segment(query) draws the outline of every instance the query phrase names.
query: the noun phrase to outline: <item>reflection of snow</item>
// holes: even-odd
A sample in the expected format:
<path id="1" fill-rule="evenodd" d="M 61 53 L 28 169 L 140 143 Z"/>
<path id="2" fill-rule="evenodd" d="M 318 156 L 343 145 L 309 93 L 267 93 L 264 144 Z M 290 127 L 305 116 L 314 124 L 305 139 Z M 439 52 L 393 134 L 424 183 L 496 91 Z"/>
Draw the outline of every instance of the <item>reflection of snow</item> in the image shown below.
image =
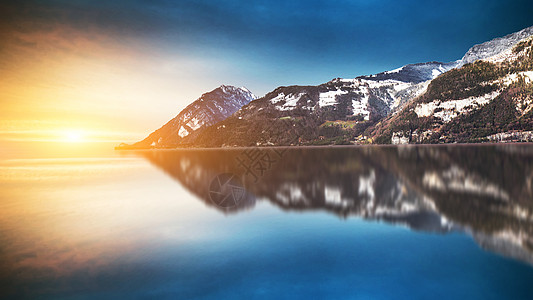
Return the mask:
<path id="1" fill-rule="evenodd" d="M 375 179 L 375 172 L 373 169 L 368 176 L 361 176 L 359 179 L 359 195 L 366 195 L 370 198 L 367 206 L 373 206 L 373 204 L 375 197 L 374 187 Z"/>
<path id="2" fill-rule="evenodd" d="M 453 165 L 449 170 L 439 173 L 433 171 L 425 173 L 422 181 L 425 186 L 429 188 L 443 192 L 451 191 L 465 193 L 488 196 L 498 199 L 509 201 L 509 195 L 495 184 L 486 181 L 473 175 L 469 175 L 458 167 Z"/>
<path id="3" fill-rule="evenodd" d="M 305 205 L 310 205 L 309 201 L 303 192 L 300 186 L 296 184 L 292 183 L 285 183 L 279 190 L 276 194 L 276 199 L 286 205 L 293 204 L 297 204 L 301 203 Z"/>
<path id="4" fill-rule="evenodd" d="M 330 204 L 337 205 L 341 204 L 342 201 L 341 196 L 341 192 L 339 188 L 326 186 L 325 189 L 325 201 Z"/>

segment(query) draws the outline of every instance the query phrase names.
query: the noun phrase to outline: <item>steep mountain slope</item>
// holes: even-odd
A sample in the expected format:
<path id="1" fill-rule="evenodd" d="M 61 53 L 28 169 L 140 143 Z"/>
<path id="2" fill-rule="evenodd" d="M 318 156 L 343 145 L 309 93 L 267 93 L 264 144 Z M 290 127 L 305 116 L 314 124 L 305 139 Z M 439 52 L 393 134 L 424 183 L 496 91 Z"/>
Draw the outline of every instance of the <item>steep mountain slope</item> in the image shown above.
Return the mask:
<path id="1" fill-rule="evenodd" d="M 425 93 L 414 100 L 398 114 L 376 127 L 373 133 L 378 143 L 415 143 L 496 141 L 508 138 L 519 140 L 531 140 L 533 127 L 533 36 L 522 40 L 513 47 L 473 63 L 468 63 L 462 67 L 448 72 L 432 81 Z M 481 51 L 485 54 L 492 51 Z"/>
<path id="2" fill-rule="evenodd" d="M 205 147 L 267 145 L 296 145 L 366 143 L 448 142 L 497 139 L 502 139 L 498 136 L 487 136 L 513 130 L 530 130 L 531 106 L 530 86 L 531 82 L 531 42 L 529 38 L 533 33 L 533 26 L 515 33 L 472 47 L 461 60 L 449 63 L 434 62 L 410 65 L 392 71 L 349 79 L 338 78 L 318 86 L 298 86 L 280 87 L 244 107 L 224 121 L 201 132 L 195 141 L 195 145 Z M 463 125 L 475 122 L 473 134 L 469 134 Z M 436 134 L 441 132 L 452 131 L 459 134 Z M 486 106 L 498 97 L 503 100 Z M 499 116 L 494 120 L 491 110 Z"/>
<path id="3" fill-rule="evenodd" d="M 431 62 L 407 65 L 391 71 L 349 79 L 336 78 L 319 86 L 287 86 L 279 87 L 259 99 L 252 101 L 255 97 L 247 90 L 224 86 L 206 94 L 185 109 L 176 117 L 142 141 L 122 148 L 212 147 L 229 146 L 354 144 L 352 143 L 435 143 L 481 141 L 497 141 L 506 139 L 533 140 L 532 111 L 532 84 L 533 74 L 531 50 L 533 27 L 472 47 L 461 60 L 448 63 Z"/>
<path id="4" fill-rule="evenodd" d="M 498 38 L 492 40 L 481 44 L 476 45 L 469 49 L 468 51 L 459 62 L 459 66 L 477 61 L 477 60 L 484 59 L 495 56 L 510 49 L 520 41 L 533 35 L 533 25 L 520 31 Z"/>
<path id="5" fill-rule="evenodd" d="M 171 147 L 178 147 L 184 140 L 184 138 L 201 129 L 214 124 L 223 120 L 234 113 L 243 106 L 256 98 L 250 91 L 243 87 L 239 88 L 232 86 L 223 85 L 210 92 L 204 94 L 199 98 L 184 109 L 175 117 L 163 126 L 152 133 L 143 140 L 132 145 L 126 145 L 122 144 L 119 148 L 141 148 L 160 147 L 164 148 Z"/>
<path id="6" fill-rule="evenodd" d="M 317 86 L 294 86 L 280 87 L 245 106 L 226 120 L 200 133 L 194 143 L 199 146 L 289 145 L 299 143 L 317 144 L 324 143 L 345 143 L 353 139 L 367 128 L 389 115 L 417 96 L 424 92 L 430 80 L 455 67 L 457 63 L 448 63 L 430 62 L 421 64 L 407 65 L 398 69 L 369 76 L 363 76 L 352 79 L 337 78 Z M 338 129 L 336 125 L 331 125 L 326 121 L 339 121 L 347 130 Z"/>

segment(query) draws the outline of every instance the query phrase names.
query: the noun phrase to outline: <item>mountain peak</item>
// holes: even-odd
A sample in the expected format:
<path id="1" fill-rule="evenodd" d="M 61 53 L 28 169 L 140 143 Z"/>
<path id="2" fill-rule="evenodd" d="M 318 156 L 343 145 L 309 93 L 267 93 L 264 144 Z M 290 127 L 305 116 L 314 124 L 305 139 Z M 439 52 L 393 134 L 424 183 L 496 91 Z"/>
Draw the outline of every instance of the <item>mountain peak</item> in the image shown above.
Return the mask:
<path id="1" fill-rule="evenodd" d="M 468 50 L 461 60 L 459 66 L 461 66 L 468 63 L 472 63 L 477 60 L 484 59 L 494 56 L 511 48 L 519 42 L 524 39 L 529 37 L 533 35 L 533 25 L 517 32 L 506 35 L 506 36 L 493 39 L 487 42 L 475 45 Z"/>
<path id="2" fill-rule="evenodd" d="M 533 36 L 533 26 L 512 34 L 473 46 L 461 60 L 444 63 L 435 61 L 405 65 L 396 69 L 372 75 L 346 79 L 337 78 L 318 86 L 284 86 L 276 88 L 251 105 L 246 105 L 257 98 L 248 89 L 224 84 L 205 94 L 188 106 L 176 117 L 138 144 L 151 147 L 204 146 L 288 145 L 298 143 L 316 144 L 339 143 L 375 143 L 416 142 L 467 141 L 472 135 L 467 133 L 460 136 L 453 136 L 447 124 L 458 124 L 456 128 L 471 128 L 464 125 L 463 117 L 476 113 L 483 117 L 475 116 L 480 124 L 493 124 L 482 118 L 493 115 L 494 111 L 509 112 L 504 117 L 510 120 L 517 116 L 523 118 L 504 128 L 481 128 L 478 134 L 488 140 L 499 138 L 493 135 L 511 127 L 532 130 L 523 120 L 531 117 L 530 94 L 516 96 L 507 89 L 516 79 L 522 78 L 527 85 L 533 78 L 529 60 L 532 42 L 526 38 Z M 479 62 L 484 67 L 479 70 L 475 66 L 463 65 L 472 61 L 488 59 L 496 62 L 520 59 L 525 62 L 504 70 L 490 62 Z M 293 126 L 304 125 L 304 136 L 293 130 L 288 132 L 272 131 L 269 126 L 276 122 L 278 128 L 291 121 Z M 510 100 L 516 109 L 499 109 L 503 98 Z M 421 124 L 418 131 L 412 130 L 413 124 Z M 405 132 L 405 122 L 411 127 Z M 249 133 L 261 132 L 260 136 Z M 457 72 L 447 72 L 455 68 Z"/>
<path id="3" fill-rule="evenodd" d="M 236 86 L 222 84 L 216 89 L 211 92 L 215 92 L 217 90 L 219 90 L 226 94 L 232 94 L 241 95 L 243 96 L 250 101 L 257 99 L 257 97 L 249 90 L 245 87 L 234 87 Z"/>
<path id="4" fill-rule="evenodd" d="M 191 134 L 225 119 L 257 97 L 245 87 L 240 88 L 229 85 L 222 85 L 213 90 L 203 94 L 196 100 L 190 104 L 175 117 L 151 134 L 145 139 L 130 146 L 122 146 L 123 149 L 132 148 L 160 148 L 175 147 L 188 142 L 185 138 L 190 139 Z"/>

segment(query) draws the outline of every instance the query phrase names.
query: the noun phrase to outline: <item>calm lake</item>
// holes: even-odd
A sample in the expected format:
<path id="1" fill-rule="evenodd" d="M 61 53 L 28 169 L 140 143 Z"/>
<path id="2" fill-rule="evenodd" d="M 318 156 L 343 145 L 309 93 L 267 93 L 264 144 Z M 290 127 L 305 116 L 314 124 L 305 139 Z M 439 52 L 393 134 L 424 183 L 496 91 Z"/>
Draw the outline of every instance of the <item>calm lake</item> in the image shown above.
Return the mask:
<path id="1" fill-rule="evenodd" d="M 0 164 L 0 299 L 319 299 L 420 299 L 435 298 L 458 299 L 533 299 L 533 145 L 455 146 L 277 148 L 214 150 L 103 151 L 92 155 L 45 155 L 40 157 L 5 148 Z"/>

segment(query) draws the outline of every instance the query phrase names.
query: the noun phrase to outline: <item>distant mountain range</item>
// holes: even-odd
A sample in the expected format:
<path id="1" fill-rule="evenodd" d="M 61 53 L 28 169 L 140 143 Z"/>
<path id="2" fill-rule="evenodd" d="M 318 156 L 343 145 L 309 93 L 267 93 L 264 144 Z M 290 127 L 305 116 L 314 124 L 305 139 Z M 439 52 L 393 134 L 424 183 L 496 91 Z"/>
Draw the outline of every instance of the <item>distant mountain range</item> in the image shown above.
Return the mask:
<path id="1" fill-rule="evenodd" d="M 222 86 L 204 95 L 186 108 L 176 117 L 142 141 L 132 145 L 122 145 L 118 148 L 218 147 L 231 146 L 303 145 L 389 143 L 435 143 L 505 141 L 512 140 L 533 141 L 533 26 L 515 33 L 474 46 L 459 60 L 447 63 L 435 62 L 410 64 L 394 70 L 352 79 L 337 78 L 317 86 L 289 86 L 279 87 L 259 99 L 246 89 L 227 86 Z"/>

